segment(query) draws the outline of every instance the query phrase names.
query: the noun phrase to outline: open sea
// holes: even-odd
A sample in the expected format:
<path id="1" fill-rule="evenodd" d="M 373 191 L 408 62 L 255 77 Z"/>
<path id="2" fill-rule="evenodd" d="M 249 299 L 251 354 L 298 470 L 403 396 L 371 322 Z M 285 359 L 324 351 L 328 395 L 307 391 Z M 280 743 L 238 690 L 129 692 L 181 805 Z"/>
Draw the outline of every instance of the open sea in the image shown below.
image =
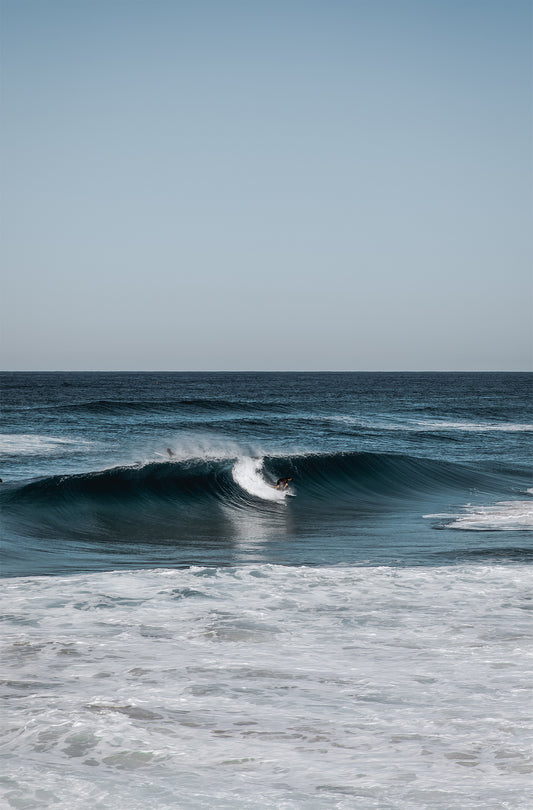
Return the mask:
<path id="1" fill-rule="evenodd" d="M 2 546 L 1 620 L 3 637 L 0 804 L 4 808 L 76 810 L 268 810 L 425 810 L 523 810 L 533 807 L 533 572 L 532 375 L 517 373 L 3 373 L 0 491 Z M 291 477 L 287 490 L 273 488 L 279 477 Z"/>

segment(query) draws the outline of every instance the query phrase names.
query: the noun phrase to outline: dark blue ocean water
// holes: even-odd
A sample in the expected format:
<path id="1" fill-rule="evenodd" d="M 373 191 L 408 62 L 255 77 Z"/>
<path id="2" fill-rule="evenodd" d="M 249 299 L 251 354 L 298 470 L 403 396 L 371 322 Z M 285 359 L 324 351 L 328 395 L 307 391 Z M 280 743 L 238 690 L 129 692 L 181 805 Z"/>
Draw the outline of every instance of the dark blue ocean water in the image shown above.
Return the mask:
<path id="1" fill-rule="evenodd" d="M 0 600 L 3 651 L 0 801 L 4 807 L 64 810 L 326 810 L 520 810 L 531 805 L 531 597 L 533 537 L 531 377 L 523 374 L 92 374 L 2 374 L 3 423 L 0 498 L 4 580 Z M 283 475 L 292 479 L 286 491 L 272 486 Z"/>
<path id="2" fill-rule="evenodd" d="M 246 562 L 322 565 L 441 565 L 469 559 L 528 560 L 532 554 L 531 439 L 533 433 L 530 374 L 337 373 L 5 373 L 1 376 L 3 427 L 0 468 L 4 576 L 133 568 L 205 565 L 229 566 Z M 271 485 L 281 476 L 291 476 L 290 489 L 282 494 Z"/>

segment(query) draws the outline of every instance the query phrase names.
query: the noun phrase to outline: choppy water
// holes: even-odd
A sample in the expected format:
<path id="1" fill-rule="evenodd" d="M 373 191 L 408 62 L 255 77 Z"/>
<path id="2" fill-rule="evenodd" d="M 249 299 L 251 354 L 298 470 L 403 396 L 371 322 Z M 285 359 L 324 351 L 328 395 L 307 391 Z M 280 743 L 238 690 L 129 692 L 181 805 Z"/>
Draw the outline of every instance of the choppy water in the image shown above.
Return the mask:
<path id="1" fill-rule="evenodd" d="M 522 374 L 160 374 L 4 374 L 1 485 L 3 552 L 1 613 L 6 652 L 3 678 L 5 775 L 0 781 L 6 807 L 112 808 L 461 808 L 523 808 L 531 804 L 531 638 L 533 523 L 530 376 Z M 285 492 L 271 486 L 283 475 L 293 478 Z"/>

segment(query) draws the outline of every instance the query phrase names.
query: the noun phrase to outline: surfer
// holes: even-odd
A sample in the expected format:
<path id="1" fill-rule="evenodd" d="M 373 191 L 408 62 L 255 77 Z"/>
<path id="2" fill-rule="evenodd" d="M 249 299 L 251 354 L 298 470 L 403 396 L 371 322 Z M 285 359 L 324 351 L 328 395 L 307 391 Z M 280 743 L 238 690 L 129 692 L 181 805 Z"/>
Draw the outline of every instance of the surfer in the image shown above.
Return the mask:
<path id="1" fill-rule="evenodd" d="M 169 457 L 173 457 L 174 455 L 173 451 L 169 448 L 167 448 L 167 452 L 169 456 Z"/>
<path id="2" fill-rule="evenodd" d="M 284 478 L 279 478 L 274 486 L 274 488 L 279 489 L 287 489 L 290 481 L 292 480 L 292 477 L 282 477 Z"/>

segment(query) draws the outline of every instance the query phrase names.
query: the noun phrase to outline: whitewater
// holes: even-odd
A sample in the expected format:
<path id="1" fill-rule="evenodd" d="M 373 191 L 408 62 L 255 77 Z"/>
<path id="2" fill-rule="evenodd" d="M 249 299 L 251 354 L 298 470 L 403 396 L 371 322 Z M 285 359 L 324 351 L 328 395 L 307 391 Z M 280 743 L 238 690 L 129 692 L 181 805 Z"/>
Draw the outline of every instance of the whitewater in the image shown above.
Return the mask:
<path id="1" fill-rule="evenodd" d="M 533 482 L 531 472 L 531 374 L 92 374 L 3 374 L 0 492 L 3 585 L 0 597 L 3 654 L 0 800 L 6 808 L 149 810 L 221 808 L 452 810 L 520 810 L 533 804 L 532 637 Z M 292 478 L 287 491 L 274 488 L 283 475 Z"/>

